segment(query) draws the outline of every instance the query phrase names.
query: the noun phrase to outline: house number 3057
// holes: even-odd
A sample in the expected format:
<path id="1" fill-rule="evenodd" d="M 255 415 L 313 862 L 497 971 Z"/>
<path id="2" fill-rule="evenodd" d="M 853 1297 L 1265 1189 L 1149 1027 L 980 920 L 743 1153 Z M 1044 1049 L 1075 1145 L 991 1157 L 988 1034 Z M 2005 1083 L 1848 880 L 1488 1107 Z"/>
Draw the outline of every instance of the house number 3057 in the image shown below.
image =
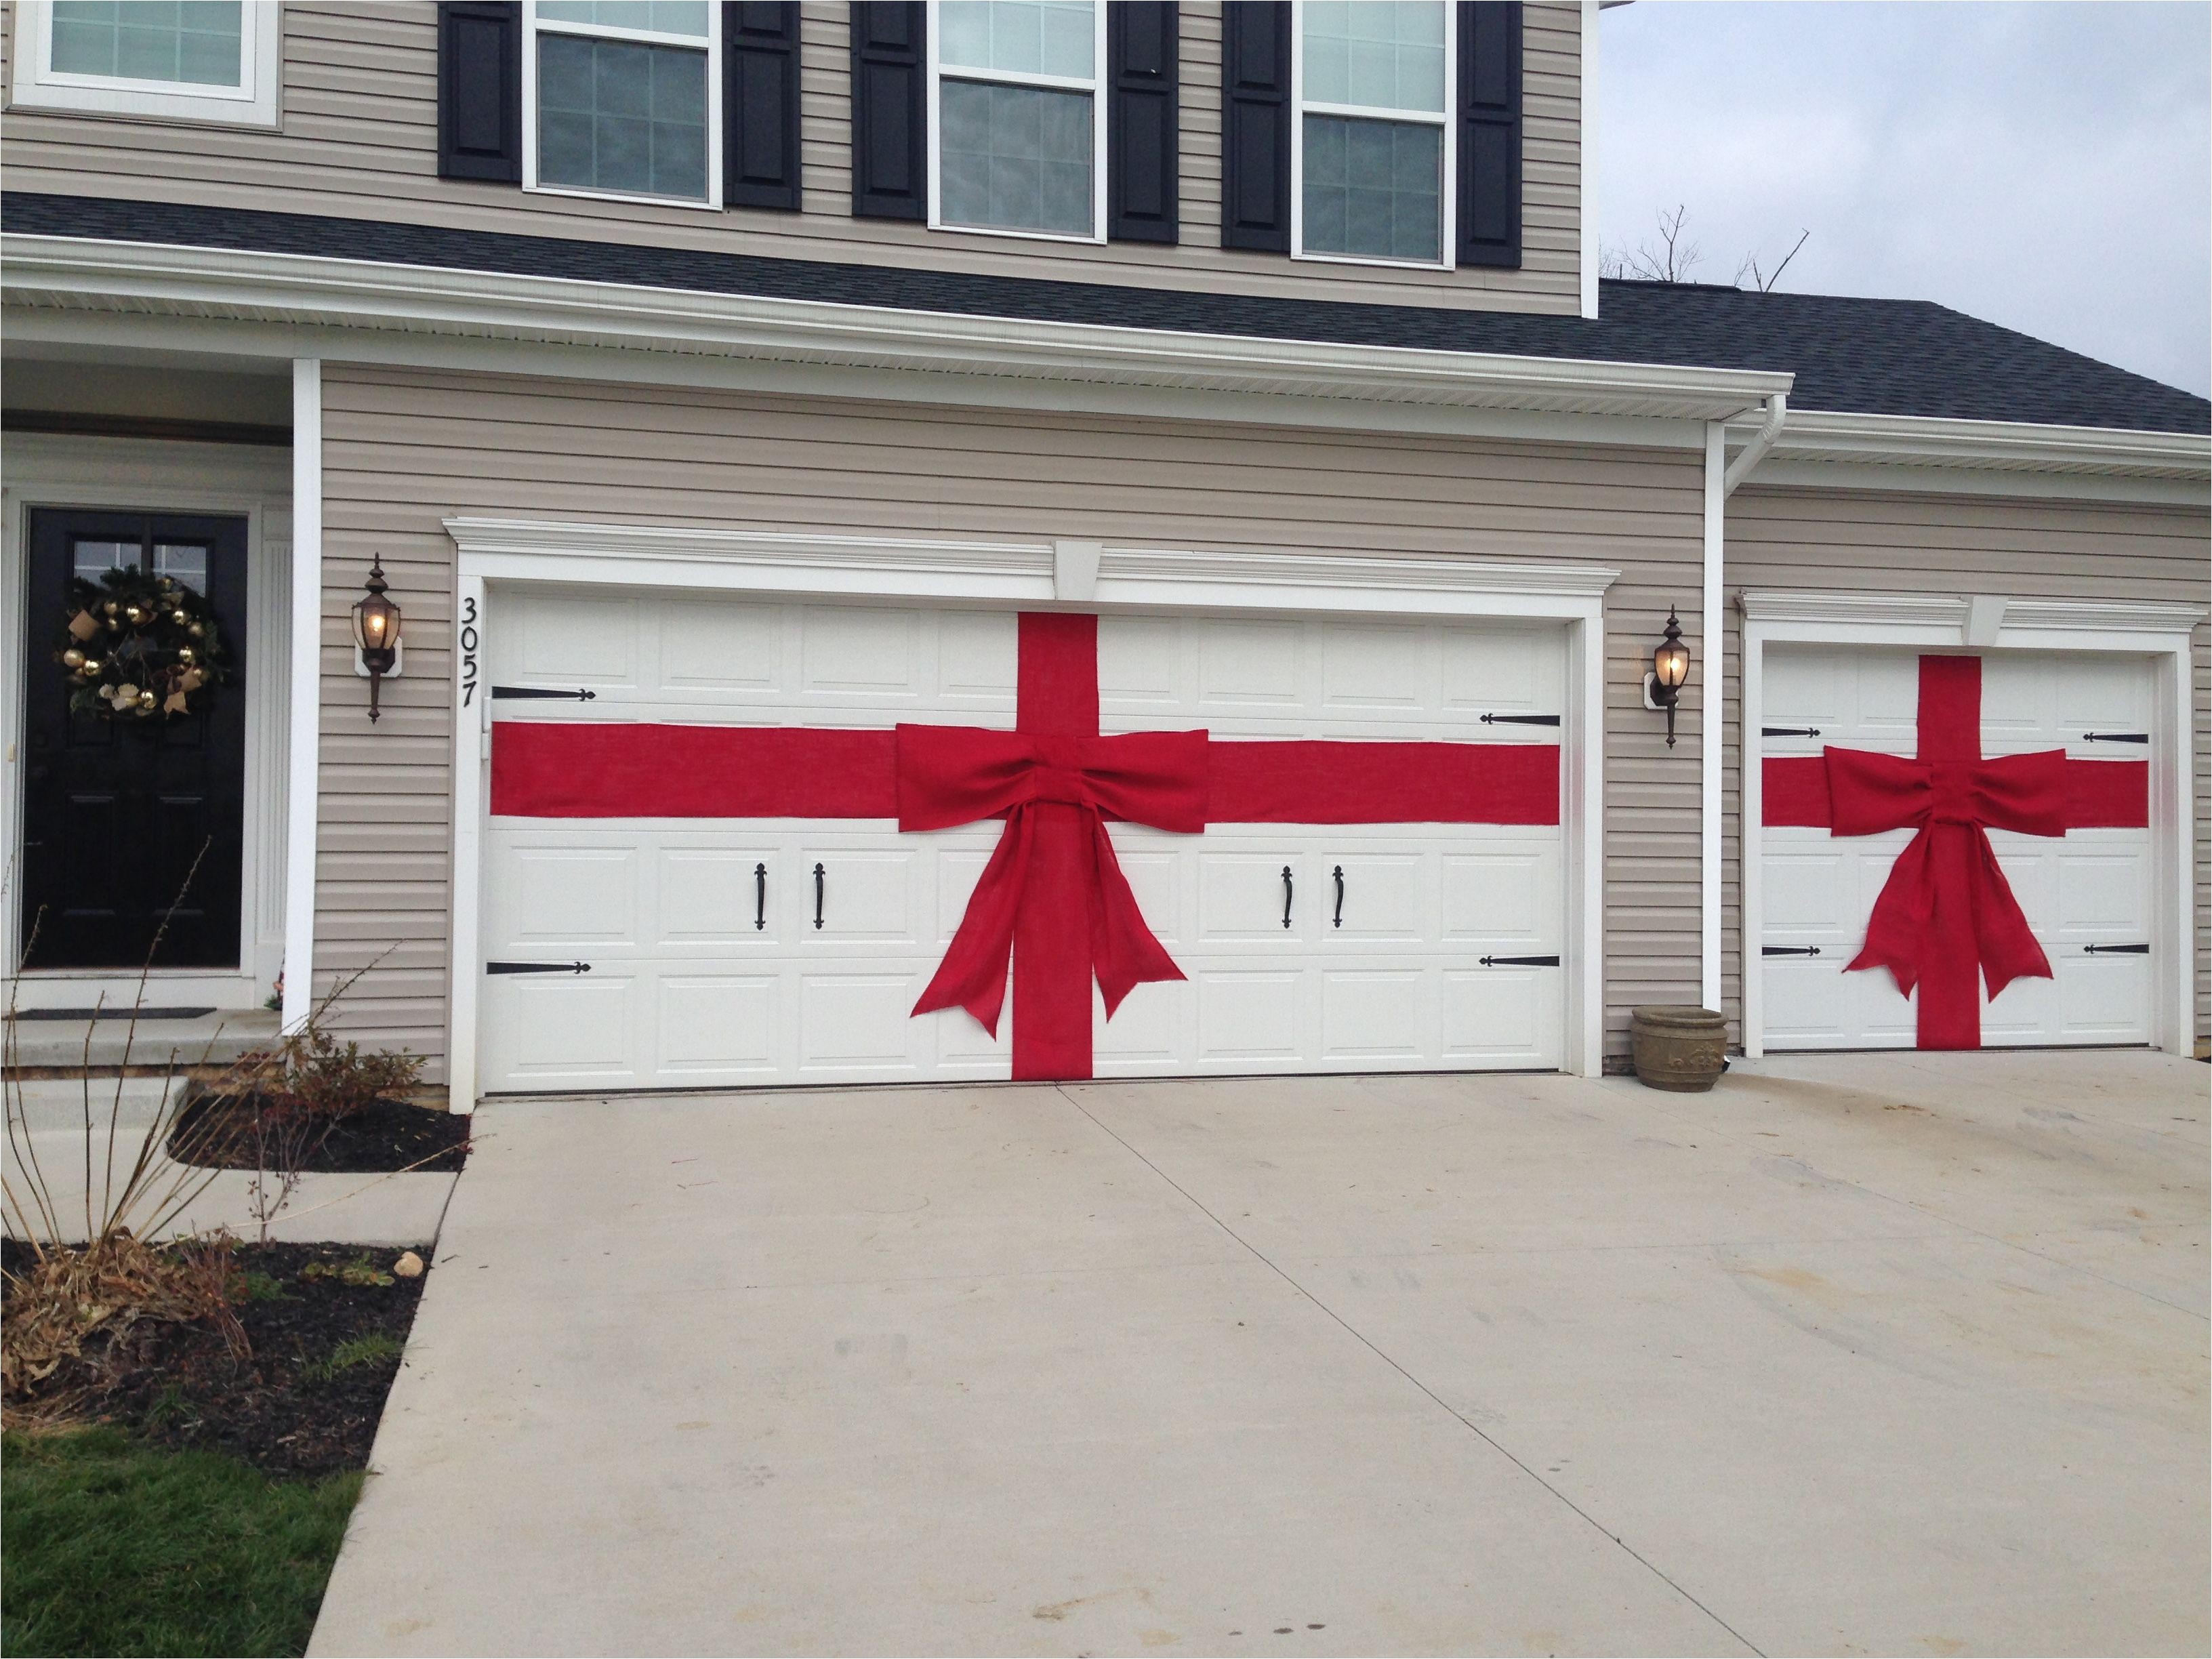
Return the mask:
<path id="1" fill-rule="evenodd" d="M 460 683 L 464 708 L 471 707 L 477 680 L 477 653 L 479 642 L 477 602 L 473 596 L 464 596 L 458 640 L 462 660 Z"/>

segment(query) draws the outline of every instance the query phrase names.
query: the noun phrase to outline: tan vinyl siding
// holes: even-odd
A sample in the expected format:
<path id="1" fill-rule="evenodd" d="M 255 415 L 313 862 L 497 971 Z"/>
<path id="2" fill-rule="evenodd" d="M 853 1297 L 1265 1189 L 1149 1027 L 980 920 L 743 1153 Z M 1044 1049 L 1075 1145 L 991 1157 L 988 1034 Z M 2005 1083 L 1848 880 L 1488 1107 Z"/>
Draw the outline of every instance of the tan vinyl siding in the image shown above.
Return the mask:
<path id="1" fill-rule="evenodd" d="M 1608 1025 L 1622 1032 L 1632 1001 L 1694 1000 L 1696 988 L 1698 780 L 1694 697 L 1676 750 L 1640 703 L 1641 661 L 1669 603 L 1697 592 L 1702 469 L 1695 452 L 1585 449 L 1426 437 L 1380 437 L 1066 415 L 1000 414 L 331 365 L 325 369 L 326 546 L 317 986 L 399 940 L 351 998 L 348 1024 L 441 1056 L 449 895 L 449 720 L 453 547 L 440 520 L 453 514 L 1025 541 L 1074 537 L 1139 545 L 1583 560 L 1630 569 L 1608 602 L 1608 944 L 1614 963 Z M 344 636 L 344 618 L 373 554 L 380 554 L 407 616 L 408 673 L 386 693 L 386 718 L 372 729 Z"/>
<path id="2" fill-rule="evenodd" d="M 1749 483 L 1728 502 L 1726 573 L 1728 591 L 1796 589 L 1850 592 L 1920 592 L 2207 603 L 2212 542 L 2203 510 L 1990 497 L 1765 489 Z M 2197 1036 L 2201 1042 L 2212 1029 L 2212 799 L 2208 799 L 2208 725 L 2212 725 L 2212 680 L 2208 680 L 2206 629 L 2193 635 Z M 1741 1035 L 1739 773 L 1732 763 L 1727 774 L 1723 1000 L 1735 1037 Z M 1741 618 L 1730 606 L 1729 754 L 1740 755 Z"/>
<path id="3" fill-rule="evenodd" d="M 274 132 L 10 110 L 0 120 L 9 189 L 273 210 L 717 252 L 1285 296 L 1574 313 L 1579 307 L 1580 5 L 1542 0 L 1524 8 L 1524 264 L 1517 270 L 1432 271 L 1315 264 L 1218 247 L 1221 0 L 1186 0 L 1182 8 L 1181 246 L 1082 245 L 946 232 L 850 216 L 848 30 L 844 0 L 807 0 L 802 22 L 802 213 L 704 210 L 528 193 L 515 186 L 440 179 L 436 175 L 436 38 L 431 5 L 294 0 L 285 5 L 281 130 Z"/>

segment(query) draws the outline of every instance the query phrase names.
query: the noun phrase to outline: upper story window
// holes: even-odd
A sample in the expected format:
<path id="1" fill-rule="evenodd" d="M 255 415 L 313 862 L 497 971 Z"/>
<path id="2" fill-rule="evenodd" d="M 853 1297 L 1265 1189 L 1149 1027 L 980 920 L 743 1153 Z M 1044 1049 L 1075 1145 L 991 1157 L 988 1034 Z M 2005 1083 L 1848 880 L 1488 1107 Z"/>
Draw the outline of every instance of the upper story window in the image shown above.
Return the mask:
<path id="1" fill-rule="evenodd" d="M 1450 66 L 1456 62 L 1454 7 L 1439 0 L 1298 0 L 1293 44 L 1297 106 L 1292 135 L 1293 252 L 1302 257 L 1443 266 L 1453 246 L 1454 149 L 1449 141 Z"/>
<path id="2" fill-rule="evenodd" d="M 929 222 L 933 226 L 1095 241 L 1104 241 L 1106 124 L 1098 95 L 1105 58 L 1105 7 L 1102 0 L 936 0 L 932 8 L 929 125 L 933 156 Z"/>
<path id="3" fill-rule="evenodd" d="M 17 105 L 96 114 L 264 125 L 276 123 L 281 9 L 276 0 L 21 0 L 11 101 Z"/>
<path id="4" fill-rule="evenodd" d="M 526 0 L 524 85 L 525 185 L 532 189 L 670 201 L 716 209 L 721 205 L 721 33 L 709 0 Z"/>

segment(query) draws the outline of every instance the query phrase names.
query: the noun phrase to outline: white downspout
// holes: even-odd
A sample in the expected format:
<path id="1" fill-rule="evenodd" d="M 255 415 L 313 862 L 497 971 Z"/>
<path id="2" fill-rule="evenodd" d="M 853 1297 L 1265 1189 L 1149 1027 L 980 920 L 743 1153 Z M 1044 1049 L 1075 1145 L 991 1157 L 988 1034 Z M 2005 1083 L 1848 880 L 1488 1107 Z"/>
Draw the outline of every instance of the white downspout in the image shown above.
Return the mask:
<path id="1" fill-rule="evenodd" d="M 1702 1006 L 1718 1011 L 1723 1006 L 1722 937 L 1724 833 L 1725 704 L 1724 699 L 1726 619 L 1723 605 L 1725 501 L 1773 446 L 1784 428 L 1787 412 L 1786 393 L 1775 392 L 1767 398 L 1765 416 L 1757 434 L 1732 463 L 1727 463 L 1725 424 L 1709 422 L 1706 431 L 1702 617 L 1702 643 L 1705 659 L 1704 708 L 1701 721 L 1700 994 Z"/>
<path id="2" fill-rule="evenodd" d="M 1741 482 L 1751 472 L 1771 449 L 1784 428 L 1787 413 L 1787 393 L 1777 392 L 1768 398 L 1766 414 L 1761 426 L 1741 453 L 1725 469 L 1722 488 L 1723 499 L 1732 495 Z"/>

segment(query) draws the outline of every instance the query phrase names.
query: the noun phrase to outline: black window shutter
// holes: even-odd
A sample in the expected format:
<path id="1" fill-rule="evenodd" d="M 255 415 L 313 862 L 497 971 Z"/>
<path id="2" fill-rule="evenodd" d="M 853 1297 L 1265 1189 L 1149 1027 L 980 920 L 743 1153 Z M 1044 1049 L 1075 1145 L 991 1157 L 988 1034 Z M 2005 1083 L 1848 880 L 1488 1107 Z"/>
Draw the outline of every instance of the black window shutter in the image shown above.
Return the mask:
<path id="1" fill-rule="evenodd" d="M 1223 246 L 1285 253 L 1291 249 L 1291 76 L 1292 9 L 1288 0 L 1228 0 L 1224 8 Z"/>
<path id="2" fill-rule="evenodd" d="M 1522 264 L 1522 18 L 1521 0 L 1458 0 L 1459 106 L 1458 139 L 1457 263 L 1462 265 L 1516 268 Z"/>
<path id="3" fill-rule="evenodd" d="M 799 81 L 799 6 L 796 0 L 725 0 L 723 7 L 724 46 L 725 205 L 796 210 L 800 207 Z"/>
<path id="4" fill-rule="evenodd" d="M 522 174 L 521 104 L 522 8 L 519 0 L 448 0 L 439 5 L 439 173 L 441 177 L 520 184 Z"/>
<path id="5" fill-rule="evenodd" d="M 1175 244 L 1178 239 L 1178 8 L 1174 0 L 1138 4 L 1124 2 L 1108 5 L 1108 234 L 1110 240 Z"/>
<path id="6" fill-rule="evenodd" d="M 855 216 L 921 221 L 927 218 L 927 177 L 925 130 L 927 9 L 921 0 L 857 0 L 851 5 L 852 210 Z"/>

